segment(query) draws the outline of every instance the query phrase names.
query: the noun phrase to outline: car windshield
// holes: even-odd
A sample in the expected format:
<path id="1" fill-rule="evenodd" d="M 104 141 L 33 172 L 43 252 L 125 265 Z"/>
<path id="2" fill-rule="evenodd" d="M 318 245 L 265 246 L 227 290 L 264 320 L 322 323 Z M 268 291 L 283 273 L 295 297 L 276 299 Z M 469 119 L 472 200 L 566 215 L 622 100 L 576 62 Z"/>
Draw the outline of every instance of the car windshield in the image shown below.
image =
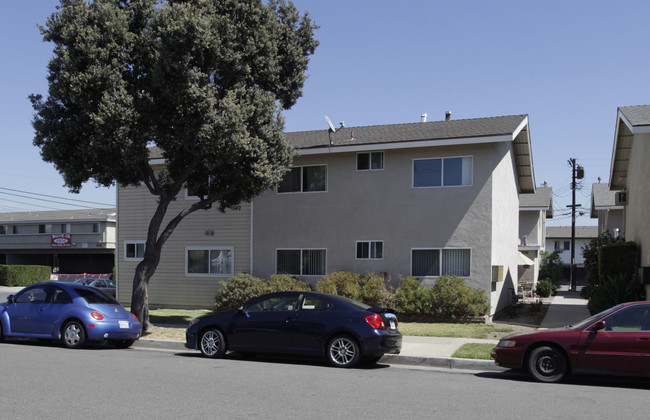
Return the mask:
<path id="1" fill-rule="evenodd" d="M 579 329 L 583 328 L 587 326 L 596 320 L 614 311 L 619 309 L 622 305 L 617 305 L 604 311 L 594 315 L 573 325 L 569 325 L 569 327 L 577 329 Z"/>
<path id="2" fill-rule="evenodd" d="M 108 304 L 119 305 L 119 302 L 109 295 L 93 289 L 82 289 L 80 288 L 75 290 L 87 303 L 92 304 Z"/>

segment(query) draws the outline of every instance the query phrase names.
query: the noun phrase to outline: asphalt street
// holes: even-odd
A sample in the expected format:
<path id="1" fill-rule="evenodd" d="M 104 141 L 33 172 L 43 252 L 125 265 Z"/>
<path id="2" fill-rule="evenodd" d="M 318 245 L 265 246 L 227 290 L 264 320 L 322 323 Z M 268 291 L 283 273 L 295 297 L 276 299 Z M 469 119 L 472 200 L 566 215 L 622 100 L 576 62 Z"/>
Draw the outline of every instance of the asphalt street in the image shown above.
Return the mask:
<path id="1" fill-rule="evenodd" d="M 149 418 L 165 419 L 210 417 L 217 419 L 356 418 L 463 419 L 470 418 L 493 419 L 556 418 L 566 419 L 647 418 L 646 403 L 650 382 L 622 379 L 576 379 L 560 384 L 539 384 L 513 372 L 488 372 L 411 367 L 383 364 L 372 367 L 352 369 L 337 369 L 315 360 L 261 359 L 244 359 L 233 356 L 218 360 L 204 359 L 195 352 L 143 349 L 116 350 L 99 348 L 68 350 L 52 344 L 7 342 L 0 344 L 0 356 L 3 378 L 0 382 L 0 417 L 13 419 L 60 418 L 80 419 Z"/>

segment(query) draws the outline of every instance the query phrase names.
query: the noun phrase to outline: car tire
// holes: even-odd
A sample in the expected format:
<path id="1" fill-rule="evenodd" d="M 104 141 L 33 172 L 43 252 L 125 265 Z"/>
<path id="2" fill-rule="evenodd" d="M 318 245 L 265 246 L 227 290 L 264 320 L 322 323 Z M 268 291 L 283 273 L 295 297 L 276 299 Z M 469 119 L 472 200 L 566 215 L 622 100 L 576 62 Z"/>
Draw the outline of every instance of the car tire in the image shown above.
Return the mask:
<path id="1" fill-rule="evenodd" d="M 345 335 L 338 335 L 329 340 L 327 347 L 327 358 L 331 365 L 335 367 L 348 368 L 355 366 L 360 361 L 360 351 L 359 346 L 355 340 L 349 336 Z"/>
<path id="2" fill-rule="evenodd" d="M 86 336 L 85 331 L 82 324 L 77 321 L 68 321 L 64 326 L 62 330 L 61 339 L 64 346 L 68 348 L 80 348 L 84 346 L 86 340 Z"/>
<path id="3" fill-rule="evenodd" d="M 121 349 L 125 349 L 131 347 L 135 341 L 136 340 L 130 339 L 126 339 L 124 340 L 119 340 L 115 342 L 114 343 L 115 347 Z"/>
<path id="4" fill-rule="evenodd" d="M 211 358 L 220 358 L 224 356 L 226 352 L 226 344 L 222 332 L 215 328 L 209 328 L 201 333 L 199 341 L 199 348 L 203 356 Z"/>
<path id="5" fill-rule="evenodd" d="M 563 379 L 567 371 L 568 365 L 565 355 L 559 349 L 549 346 L 541 346 L 532 350 L 528 358 L 527 367 L 531 376 L 538 381 L 551 383 L 558 382 Z"/>
<path id="6" fill-rule="evenodd" d="M 3 329 L 2 328 L 2 324 L 0 321 L 0 342 L 4 341 Z"/>

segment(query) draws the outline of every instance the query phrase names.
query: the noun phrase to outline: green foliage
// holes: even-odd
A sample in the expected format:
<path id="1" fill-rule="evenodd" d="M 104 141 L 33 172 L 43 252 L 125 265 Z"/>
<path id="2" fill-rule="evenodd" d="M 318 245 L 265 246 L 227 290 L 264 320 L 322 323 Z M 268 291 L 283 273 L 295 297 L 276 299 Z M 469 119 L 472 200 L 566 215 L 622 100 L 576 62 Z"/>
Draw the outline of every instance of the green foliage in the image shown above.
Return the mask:
<path id="1" fill-rule="evenodd" d="M 469 317 L 475 317 L 487 314 L 489 307 L 488 299 L 483 290 L 474 289 L 466 285 L 463 279 L 453 276 L 442 276 L 436 282 L 434 286 L 431 290 L 433 313 L 436 317 L 447 319 L 459 319 Z"/>
<path id="2" fill-rule="evenodd" d="M 588 304 L 588 308 L 591 314 L 595 314 L 620 303 L 639 300 L 643 300 L 644 294 L 644 290 L 641 284 L 635 277 L 630 278 L 620 274 L 618 275 L 606 276 L 601 278 L 598 286 L 593 289 Z"/>
<path id="3" fill-rule="evenodd" d="M 316 288 L 318 292 L 333 294 L 350 298 L 358 301 L 361 293 L 361 282 L 362 284 L 361 274 L 344 271 L 338 271 L 326 275 L 317 283 Z"/>
<path id="4" fill-rule="evenodd" d="M 541 252 L 542 259 L 543 259 L 539 269 L 539 278 L 543 279 L 547 279 L 553 282 L 558 287 L 562 280 L 564 264 L 561 262 L 560 251 L 556 250 L 551 252 L 545 250 Z"/>
<path id="5" fill-rule="evenodd" d="M 314 37 L 316 26 L 306 14 L 302 16 L 292 4 L 284 1 L 240 0 L 201 1 L 155 0 L 121 1 L 112 0 L 72 1 L 65 0 L 41 28 L 43 39 L 53 43 L 54 49 L 48 68 L 49 95 L 45 99 L 39 94 L 29 96 L 34 110 L 34 145 L 39 148 L 43 160 L 54 164 L 70 190 L 77 193 L 89 179 L 103 186 L 142 186 L 156 197 L 157 205 L 149 225 L 145 255 L 134 274 L 132 310 L 142 322 L 145 333 L 149 325 L 146 301 L 148 283 L 157 267 L 163 245 L 184 217 L 196 211 L 210 209 L 215 204 L 223 211 L 255 197 L 281 181 L 291 161 L 292 152 L 284 137 L 282 111 L 293 106 L 302 93 L 308 61 L 318 44 Z M 163 225 L 168 207 L 186 185 L 198 198 Z M 165 159 L 165 169 L 154 172 L 149 165 L 150 154 Z"/>
<path id="6" fill-rule="evenodd" d="M 220 281 L 220 287 L 218 292 L 215 297 L 215 305 L 217 310 L 225 310 L 235 308 L 240 306 L 250 299 L 261 295 L 270 291 L 268 284 L 264 280 L 245 273 L 238 273 L 227 281 Z"/>
<path id="7" fill-rule="evenodd" d="M 539 296 L 543 298 L 551 296 L 556 294 L 557 288 L 557 284 L 548 278 L 540 278 L 536 285 L 535 289 L 535 293 Z"/>
<path id="8" fill-rule="evenodd" d="M 606 231 L 590 241 L 590 242 L 582 247 L 582 254 L 584 259 L 584 263 L 587 286 L 581 290 L 581 295 L 583 298 L 590 299 L 591 291 L 598 286 L 600 282 L 598 253 L 602 247 L 623 241 L 623 238 L 616 238 L 612 237 L 608 230 Z"/>
<path id="9" fill-rule="evenodd" d="M 49 281 L 51 272 L 51 268 L 48 266 L 26 265 L 0 265 L 0 285 L 10 287 L 26 286 L 40 282 Z"/>
<path id="10" fill-rule="evenodd" d="M 431 315 L 431 302 L 429 298 L 429 290 L 421 286 L 419 280 L 409 276 L 403 279 L 400 286 L 395 293 L 395 303 L 397 312 L 402 316 L 408 318 L 416 318 Z"/>
<path id="11" fill-rule="evenodd" d="M 311 291 L 312 289 L 308 283 L 302 280 L 297 279 L 287 274 L 277 274 L 275 275 L 271 275 L 270 279 L 268 283 L 268 288 L 270 292 L 285 291 Z"/>
<path id="12" fill-rule="evenodd" d="M 391 307 L 393 303 L 393 294 L 388 290 L 384 276 L 372 273 L 370 273 L 361 278 L 362 282 L 360 291 L 359 300 L 372 307 Z"/>

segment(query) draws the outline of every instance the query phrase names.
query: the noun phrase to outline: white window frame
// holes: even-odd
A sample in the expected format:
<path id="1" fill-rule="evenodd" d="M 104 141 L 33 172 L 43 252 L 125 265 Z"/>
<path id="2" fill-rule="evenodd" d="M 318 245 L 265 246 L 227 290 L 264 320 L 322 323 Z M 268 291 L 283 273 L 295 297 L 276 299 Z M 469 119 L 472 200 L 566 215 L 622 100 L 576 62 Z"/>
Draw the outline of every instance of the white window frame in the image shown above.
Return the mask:
<path id="1" fill-rule="evenodd" d="M 379 171 L 384 170 L 385 156 L 384 151 L 370 151 L 368 152 L 358 152 L 356 156 L 356 160 L 355 164 L 356 166 L 356 170 L 361 172 L 372 171 Z M 360 155 L 368 155 L 369 165 L 369 169 L 360 169 L 358 160 Z M 373 168 L 373 162 L 372 155 L 377 154 L 381 155 L 381 168 Z"/>
<path id="2" fill-rule="evenodd" d="M 275 274 L 287 274 L 299 276 L 307 277 L 324 276 L 327 272 L 327 257 L 328 253 L 326 248 L 277 248 L 275 252 Z M 300 251 L 300 273 L 278 273 L 278 251 Z M 320 274 L 303 274 L 303 259 L 305 251 L 325 251 L 324 262 L 324 272 Z"/>
<path id="3" fill-rule="evenodd" d="M 412 181 L 411 186 L 416 189 L 423 188 L 442 188 L 465 187 L 471 187 L 473 184 L 473 177 L 474 173 L 473 166 L 473 155 L 468 155 L 466 156 L 450 156 L 440 157 L 418 158 L 414 158 L 412 162 L 412 166 L 411 170 L 412 174 Z M 445 185 L 444 180 L 445 175 L 444 172 L 445 163 L 444 163 L 446 159 L 458 159 L 458 158 L 462 159 L 469 158 L 471 163 L 470 165 L 469 184 L 449 185 Z M 424 186 L 415 186 L 415 161 L 426 161 L 428 160 L 441 160 L 440 185 Z"/>
<path id="4" fill-rule="evenodd" d="M 384 260 L 384 240 L 360 240 L 355 242 L 355 259 L 364 261 L 373 260 Z M 364 243 L 368 244 L 368 258 L 359 257 L 358 252 L 358 247 L 360 243 Z M 376 257 L 376 244 L 381 244 L 381 258 Z M 375 256 L 372 256 L 374 252 Z"/>
<path id="5" fill-rule="evenodd" d="M 297 194 L 324 193 L 328 192 L 328 185 L 329 169 L 327 164 L 312 164 L 314 165 L 309 165 L 291 166 L 290 171 L 294 169 L 300 169 L 300 191 L 285 191 L 283 192 L 279 191 L 280 184 L 277 185 L 275 189 L 277 194 Z M 324 190 L 309 191 L 305 191 L 304 180 L 304 168 L 308 168 L 311 167 L 325 167 L 325 186 Z"/>
<path id="6" fill-rule="evenodd" d="M 448 248 L 423 247 L 421 248 L 411 248 L 410 255 L 410 268 L 409 272 L 412 277 L 423 278 L 435 278 L 440 277 L 447 274 L 443 272 L 443 252 L 447 250 L 469 250 L 469 273 L 467 276 L 455 275 L 451 275 L 461 278 L 470 278 L 472 269 L 472 249 L 468 247 Z M 423 276 L 413 274 L 413 251 L 437 251 L 439 264 L 438 269 L 438 273 L 433 275 Z"/>
<path id="7" fill-rule="evenodd" d="M 234 275 L 235 267 L 235 255 L 233 246 L 185 246 L 185 275 L 188 277 L 217 277 L 228 278 Z M 190 273 L 188 269 L 189 259 L 189 251 L 193 250 L 208 251 L 229 251 L 231 255 L 230 273 Z M 210 263 L 208 266 L 210 267 Z"/>
<path id="8" fill-rule="evenodd" d="M 143 260 L 144 253 L 146 248 L 146 240 L 124 240 L 124 261 L 139 261 Z M 135 246 L 135 257 L 128 257 L 128 253 L 127 248 L 130 245 Z M 138 257 L 138 245 L 143 245 L 142 250 L 142 257 Z"/>

